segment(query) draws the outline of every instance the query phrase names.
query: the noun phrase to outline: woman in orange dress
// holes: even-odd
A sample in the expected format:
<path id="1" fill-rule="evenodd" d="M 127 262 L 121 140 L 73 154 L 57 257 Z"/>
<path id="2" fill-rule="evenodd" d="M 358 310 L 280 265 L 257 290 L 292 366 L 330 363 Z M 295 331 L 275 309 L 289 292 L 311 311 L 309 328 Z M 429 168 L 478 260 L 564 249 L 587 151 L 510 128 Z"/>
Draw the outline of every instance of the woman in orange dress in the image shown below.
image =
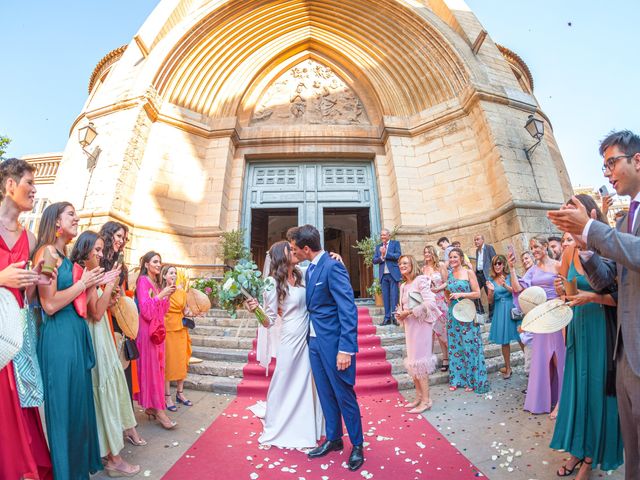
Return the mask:
<path id="1" fill-rule="evenodd" d="M 193 403 L 184 396 L 184 380 L 186 379 L 189 361 L 191 354 L 191 340 L 187 329 L 183 324 L 182 320 L 185 315 L 189 315 L 187 307 L 187 294 L 182 288 L 176 288 L 170 299 L 170 306 L 165 318 L 165 327 L 167 332 L 165 342 L 165 397 L 168 410 L 173 411 L 178 410 L 171 397 L 170 382 L 174 380 L 177 384 L 176 402 L 190 407 Z M 176 284 L 177 270 L 175 266 L 165 265 L 162 270 L 162 288 Z"/>

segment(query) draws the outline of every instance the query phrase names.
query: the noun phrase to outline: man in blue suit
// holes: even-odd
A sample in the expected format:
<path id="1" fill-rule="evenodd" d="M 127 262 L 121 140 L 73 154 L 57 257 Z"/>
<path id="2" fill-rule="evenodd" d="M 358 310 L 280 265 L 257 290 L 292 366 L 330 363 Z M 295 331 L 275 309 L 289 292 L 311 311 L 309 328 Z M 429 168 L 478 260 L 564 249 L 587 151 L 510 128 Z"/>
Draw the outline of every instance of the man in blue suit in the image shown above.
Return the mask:
<path id="1" fill-rule="evenodd" d="M 360 468 L 364 462 L 363 449 L 363 437 L 360 411 L 354 388 L 356 372 L 354 355 L 358 352 L 357 335 L 357 310 L 348 273 L 343 264 L 333 259 L 322 249 L 318 230 L 310 225 L 305 225 L 288 232 L 293 253 L 300 261 L 307 260 L 311 262 L 306 273 L 306 303 L 310 318 L 309 347 L 311 366 L 326 424 L 326 439 L 322 444 L 308 453 L 309 458 L 321 457 L 331 452 L 343 449 L 342 418 L 345 424 L 353 447 L 348 462 L 349 469 L 354 471 Z"/>
<path id="2" fill-rule="evenodd" d="M 392 321 L 395 325 L 399 325 L 392 313 L 398 305 L 398 285 L 401 279 L 401 275 L 398 264 L 398 260 L 401 256 L 400 242 L 390 239 L 390 231 L 384 228 L 381 232 L 381 243 L 376 246 L 373 259 L 373 263 L 379 265 L 379 276 L 382 292 L 385 313 L 382 325 L 389 325 Z"/>

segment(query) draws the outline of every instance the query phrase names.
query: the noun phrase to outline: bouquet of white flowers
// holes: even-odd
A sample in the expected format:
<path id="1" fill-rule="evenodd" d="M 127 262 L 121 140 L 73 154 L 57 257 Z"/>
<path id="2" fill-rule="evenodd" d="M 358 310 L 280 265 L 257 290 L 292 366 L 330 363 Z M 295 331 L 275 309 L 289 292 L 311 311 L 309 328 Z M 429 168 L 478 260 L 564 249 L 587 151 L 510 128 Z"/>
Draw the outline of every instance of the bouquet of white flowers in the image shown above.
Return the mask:
<path id="1" fill-rule="evenodd" d="M 260 301 L 262 300 L 263 292 L 271 290 L 275 285 L 271 278 L 263 278 L 255 263 L 245 259 L 241 259 L 234 268 L 233 270 L 226 272 L 222 281 L 218 294 L 218 304 L 229 313 L 233 319 L 237 317 L 237 308 L 243 304 L 246 299 L 254 298 Z M 260 323 L 265 327 L 269 327 L 269 320 L 263 308 L 259 307 L 253 312 Z"/>

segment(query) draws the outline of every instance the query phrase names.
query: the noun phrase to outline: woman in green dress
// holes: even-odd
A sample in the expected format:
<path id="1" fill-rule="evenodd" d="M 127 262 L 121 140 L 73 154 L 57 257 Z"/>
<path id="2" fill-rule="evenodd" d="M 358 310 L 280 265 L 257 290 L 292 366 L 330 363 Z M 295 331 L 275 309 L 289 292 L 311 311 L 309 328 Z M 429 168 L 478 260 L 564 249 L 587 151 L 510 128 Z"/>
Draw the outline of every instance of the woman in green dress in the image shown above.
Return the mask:
<path id="1" fill-rule="evenodd" d="M 76 310 L 72 302 L 88 289 L 100 284 L 104 276 L 101 268 L 86 269 L 77 282 L 73 281 L 72 264 L 66 256 L 66 246 L 77 234 L 79 219 L 72 204 L 66 202 L 49 205 L 43 213 L 38 232 L 38 243 L 34 259 L 35 265 L 44 257 L 46 266 L 48 259 L 55 260 L 57 267 L 57 281 L 47 285 L 39 285 L 38 290 L 43 311 L 43 323 L 41 327 L 37 350 L 43 379 L 46 429 L 50 447 L 54 478 L 69 480 L 88 479 L 90 475 L 102 469 L 96 423 L 91 371 L 95 364 L 94 351 L 87 323 Z"/>
<path id="2" fill-rule="evenodd" d="M 106 456 L 107 462 L 104 467 L 109 476 L 126 477 L 136 475 L 140 470 L 140 466 L 127 463 L 119 454 L 124 449 L 123 430 L 127 430 L 127 435 L 133 435 L 140 440 L 135 429 L 136 423 L 124 372 L 117 353 L 106 313 L 107 309 L 117 298 L 114 291 L 120 276 L 120 266 L 116 265 L 114 269 L 104 275 L 104 291 L 95 287 L 87 290 L 87 320 L 97 363 L 92 370 L 92 378 L 101 458 Z M 90 269 L 101 264 L 104 241 L 96 232 L 85 231 L 77 239 L 70 257 L 71 262 Z"/>
<path id="3" fill-rule="evenodd" d="M 616 397 L 607 394 L 607 346 L 606 323 L 604 305 L 615 306 L 615 302 L 610 294 L 597 294 L 590 286 L 582 269 L 579 254 L 579 247 L 565 249 L 563 264 L 569 263 L 567 280 L 577 282 L 578 293 L 567 297 L 574 310 L 574 316 L 566 331 L 566 359 L 562 392 L 551 448 L 565 451 L 571 454 L 570 460 L 557 471 L 557 476 L 569 476 L 578 468 L 577 479 L 582 480 L 589 478 L 592 468 L 599 466 L 602 471 L 614 470 L 623 463 L 623 449 Z M 584 204 L 588 211 L 596 210 L 599 221 L 604 221 L 604 217 L 591 197 L 578 195 L 578 199 Z M 556 289 L 560 295 L 565 295 L 562 282 L 557 280 Z"/>

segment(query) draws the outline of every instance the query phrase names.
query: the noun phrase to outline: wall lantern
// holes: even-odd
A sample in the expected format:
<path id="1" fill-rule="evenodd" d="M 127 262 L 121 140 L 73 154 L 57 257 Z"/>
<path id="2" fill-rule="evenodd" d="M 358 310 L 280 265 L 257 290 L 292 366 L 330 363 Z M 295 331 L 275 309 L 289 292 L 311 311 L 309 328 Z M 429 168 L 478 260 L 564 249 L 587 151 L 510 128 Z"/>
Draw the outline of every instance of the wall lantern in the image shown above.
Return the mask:
<path id="1" fill-rule="evenodd" d="M 531 136 L 538 141 L 528 149 L 525 150 L 526 158 L 530 161 L 532 155 L 534 151 L 540 143 L 542 138 L 544 134 L 544 124 L 542 120 L 536 118 L 535 119 L 533 115 L 529 115 L 526 123 L 524 127 Z"/>
<path id="2" fill-rule="evenodd" d="M 97 130 L 92 122 L 78 130 L 78 141 L 84 152 L 88 156 L 87 161 L 87 169 L 92 171 L 95 167 L 97 163 L 97 159 L 101 151 L 99 145 L 91 152 L 87 150 L 87 147 L 93 143 L 98 134 Z"/>

